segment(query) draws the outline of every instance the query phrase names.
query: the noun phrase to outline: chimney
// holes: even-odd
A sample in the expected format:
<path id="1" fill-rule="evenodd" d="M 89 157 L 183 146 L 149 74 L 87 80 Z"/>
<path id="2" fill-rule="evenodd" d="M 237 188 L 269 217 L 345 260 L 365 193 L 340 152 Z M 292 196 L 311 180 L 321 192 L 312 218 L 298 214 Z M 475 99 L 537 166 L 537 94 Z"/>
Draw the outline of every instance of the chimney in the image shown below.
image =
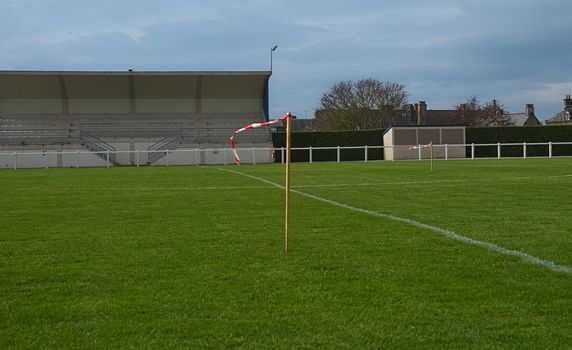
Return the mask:
<path id="1" fill-rule="evenodd" d="M 408 119 L 411 123 L 415 123 L 416 121 L 416 119 L 415 108 L 413 104 L 407 104 L 403 106 L 403 113 Z"/>
<path id="2" fill-rule="evenodd" d="M 425 101 L 420 101 L 416 104 L 417 114 L 417 125 L 426 125 L 426 123 L 427 105 Z"/>
<path id="3" fill-rule="evenodd" d="M 526 104 L 525 110 L 525 114 L 527 117 L 534 116 L 534 105 L 532 104 Z"/>
<path id="4" fill-rule="evenodd" d="M 569 94 L 567 94 L 564 100 L 564 110 L 567 111 L 571 111 L 572 109 L 572 102 L 571 95 Z"/>

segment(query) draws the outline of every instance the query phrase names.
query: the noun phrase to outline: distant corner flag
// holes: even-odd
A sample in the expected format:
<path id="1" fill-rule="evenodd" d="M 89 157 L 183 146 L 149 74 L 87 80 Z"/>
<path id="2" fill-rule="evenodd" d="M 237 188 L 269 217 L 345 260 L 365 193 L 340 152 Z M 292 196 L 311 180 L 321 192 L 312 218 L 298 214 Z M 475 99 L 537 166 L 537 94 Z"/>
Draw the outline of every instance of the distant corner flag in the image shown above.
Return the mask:
<path id="1" fill-rule="evenodd" d="M 426 148 L 428 148 L 430 151 L 430 169 L 432 172 L 433 168 L 433 147 L 432 142 L 431 140 L 428 144 L 422 145 L 422 144 L 410 146 L 409 149 L 410 150 L 419 150 L 419 158 L 421 161 L 421 149 Z"/>
<path id="2" fill-rule="evenodd" d="M 417 149 L 428 148 L 432 149 L 432 141 L 425 145 L 414 145 L 409 147 L 409 150 L 413 150 Z"/>

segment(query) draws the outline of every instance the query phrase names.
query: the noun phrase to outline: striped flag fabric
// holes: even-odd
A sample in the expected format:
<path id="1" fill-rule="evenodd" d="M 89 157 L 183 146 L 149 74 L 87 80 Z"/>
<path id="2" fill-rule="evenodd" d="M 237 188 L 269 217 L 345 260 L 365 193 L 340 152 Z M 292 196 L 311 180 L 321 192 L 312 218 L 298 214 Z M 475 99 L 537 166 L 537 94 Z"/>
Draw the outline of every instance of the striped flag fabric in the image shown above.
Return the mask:
<path id="1" fill-rule="evenodd" d="M 256 128 L 263 127 L 278 123 L 287 119 L 291 117 L 291 113 L 289 111 L 285 116 L 271 121 L 260 123 L 256 123 L 250 124 L 246 126 L 235 131 L 233 135 L 231 136 L 230 141 L 231 149 L 233 153 L 235 159 L 234 159 L 236 164 L 240 164 L 240 159 L 236 150 L 236 147 L 234 139 L 236 135 L 244 131 Z"/>
<path id="2" fill-rule="evenodd" d="M 409 147 L 409 150 L 413 150 L 427 148 L 432 148 L 432 141 L 427 144 L 423 145 L 414 145 Z"/>

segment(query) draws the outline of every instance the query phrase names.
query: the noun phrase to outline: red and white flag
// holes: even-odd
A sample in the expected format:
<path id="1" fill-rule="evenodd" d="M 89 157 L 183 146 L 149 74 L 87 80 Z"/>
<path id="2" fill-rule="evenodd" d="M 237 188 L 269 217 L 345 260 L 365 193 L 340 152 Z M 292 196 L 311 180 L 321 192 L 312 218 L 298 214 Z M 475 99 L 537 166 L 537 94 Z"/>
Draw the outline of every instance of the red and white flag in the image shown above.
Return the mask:
<path id="1" fill-rule="evenodd" d="M 432 146 L 432 141 L 427 144 L 423 145 L 417 145 L 411 146 L 410 145 L 409 150 L 411 150 L 426 148 L 430 148 L 431 150 Z"/>
<path id="2" fill-rule="evenodd" d="M 255 129 L 253 128 L 263 127 L 278 123 L 291 117 L 291 113 L 289 111 L 285 116 L 268 122 L 258 123 L 254 123 L 246 126 L 235 131 L 233 135 L 230 139 L 231 148 L 235 159 L 235 164 L 240 164 L 240 159 L 237 153 L 234 138 L 237 134 L 242 132 L 246 130 Z"/>

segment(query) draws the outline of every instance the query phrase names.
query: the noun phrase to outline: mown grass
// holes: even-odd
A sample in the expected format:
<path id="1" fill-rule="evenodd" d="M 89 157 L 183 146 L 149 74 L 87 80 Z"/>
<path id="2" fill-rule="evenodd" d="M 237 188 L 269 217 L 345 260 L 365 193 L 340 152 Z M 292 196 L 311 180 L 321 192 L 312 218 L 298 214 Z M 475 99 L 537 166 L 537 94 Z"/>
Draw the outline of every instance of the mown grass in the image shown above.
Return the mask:
<path id="1" fill-rule="evenodd" d="M 212 167 L 172 167 L 160 168 L 63 169 L 0 171 L 0 348 L 243 348 L 247 349 L 352 348 L 566 348 L 572 344 L 572 276 L 454 240 L 414 226 L 370 216 L 293 194 L 290 252 L 283 253 L 283 192 L 267 183 Z M 572 159 L 529 159 L 525 160 L 436 162 L 432 173 L 425 162 L 318 164 L 293 164 L 292 185 L 297 190 L 360 208 L 408 218 L 572 267 L 571 211 Z M 277 165 L 226 167 L 282 184 L 284 167 Z"/>

